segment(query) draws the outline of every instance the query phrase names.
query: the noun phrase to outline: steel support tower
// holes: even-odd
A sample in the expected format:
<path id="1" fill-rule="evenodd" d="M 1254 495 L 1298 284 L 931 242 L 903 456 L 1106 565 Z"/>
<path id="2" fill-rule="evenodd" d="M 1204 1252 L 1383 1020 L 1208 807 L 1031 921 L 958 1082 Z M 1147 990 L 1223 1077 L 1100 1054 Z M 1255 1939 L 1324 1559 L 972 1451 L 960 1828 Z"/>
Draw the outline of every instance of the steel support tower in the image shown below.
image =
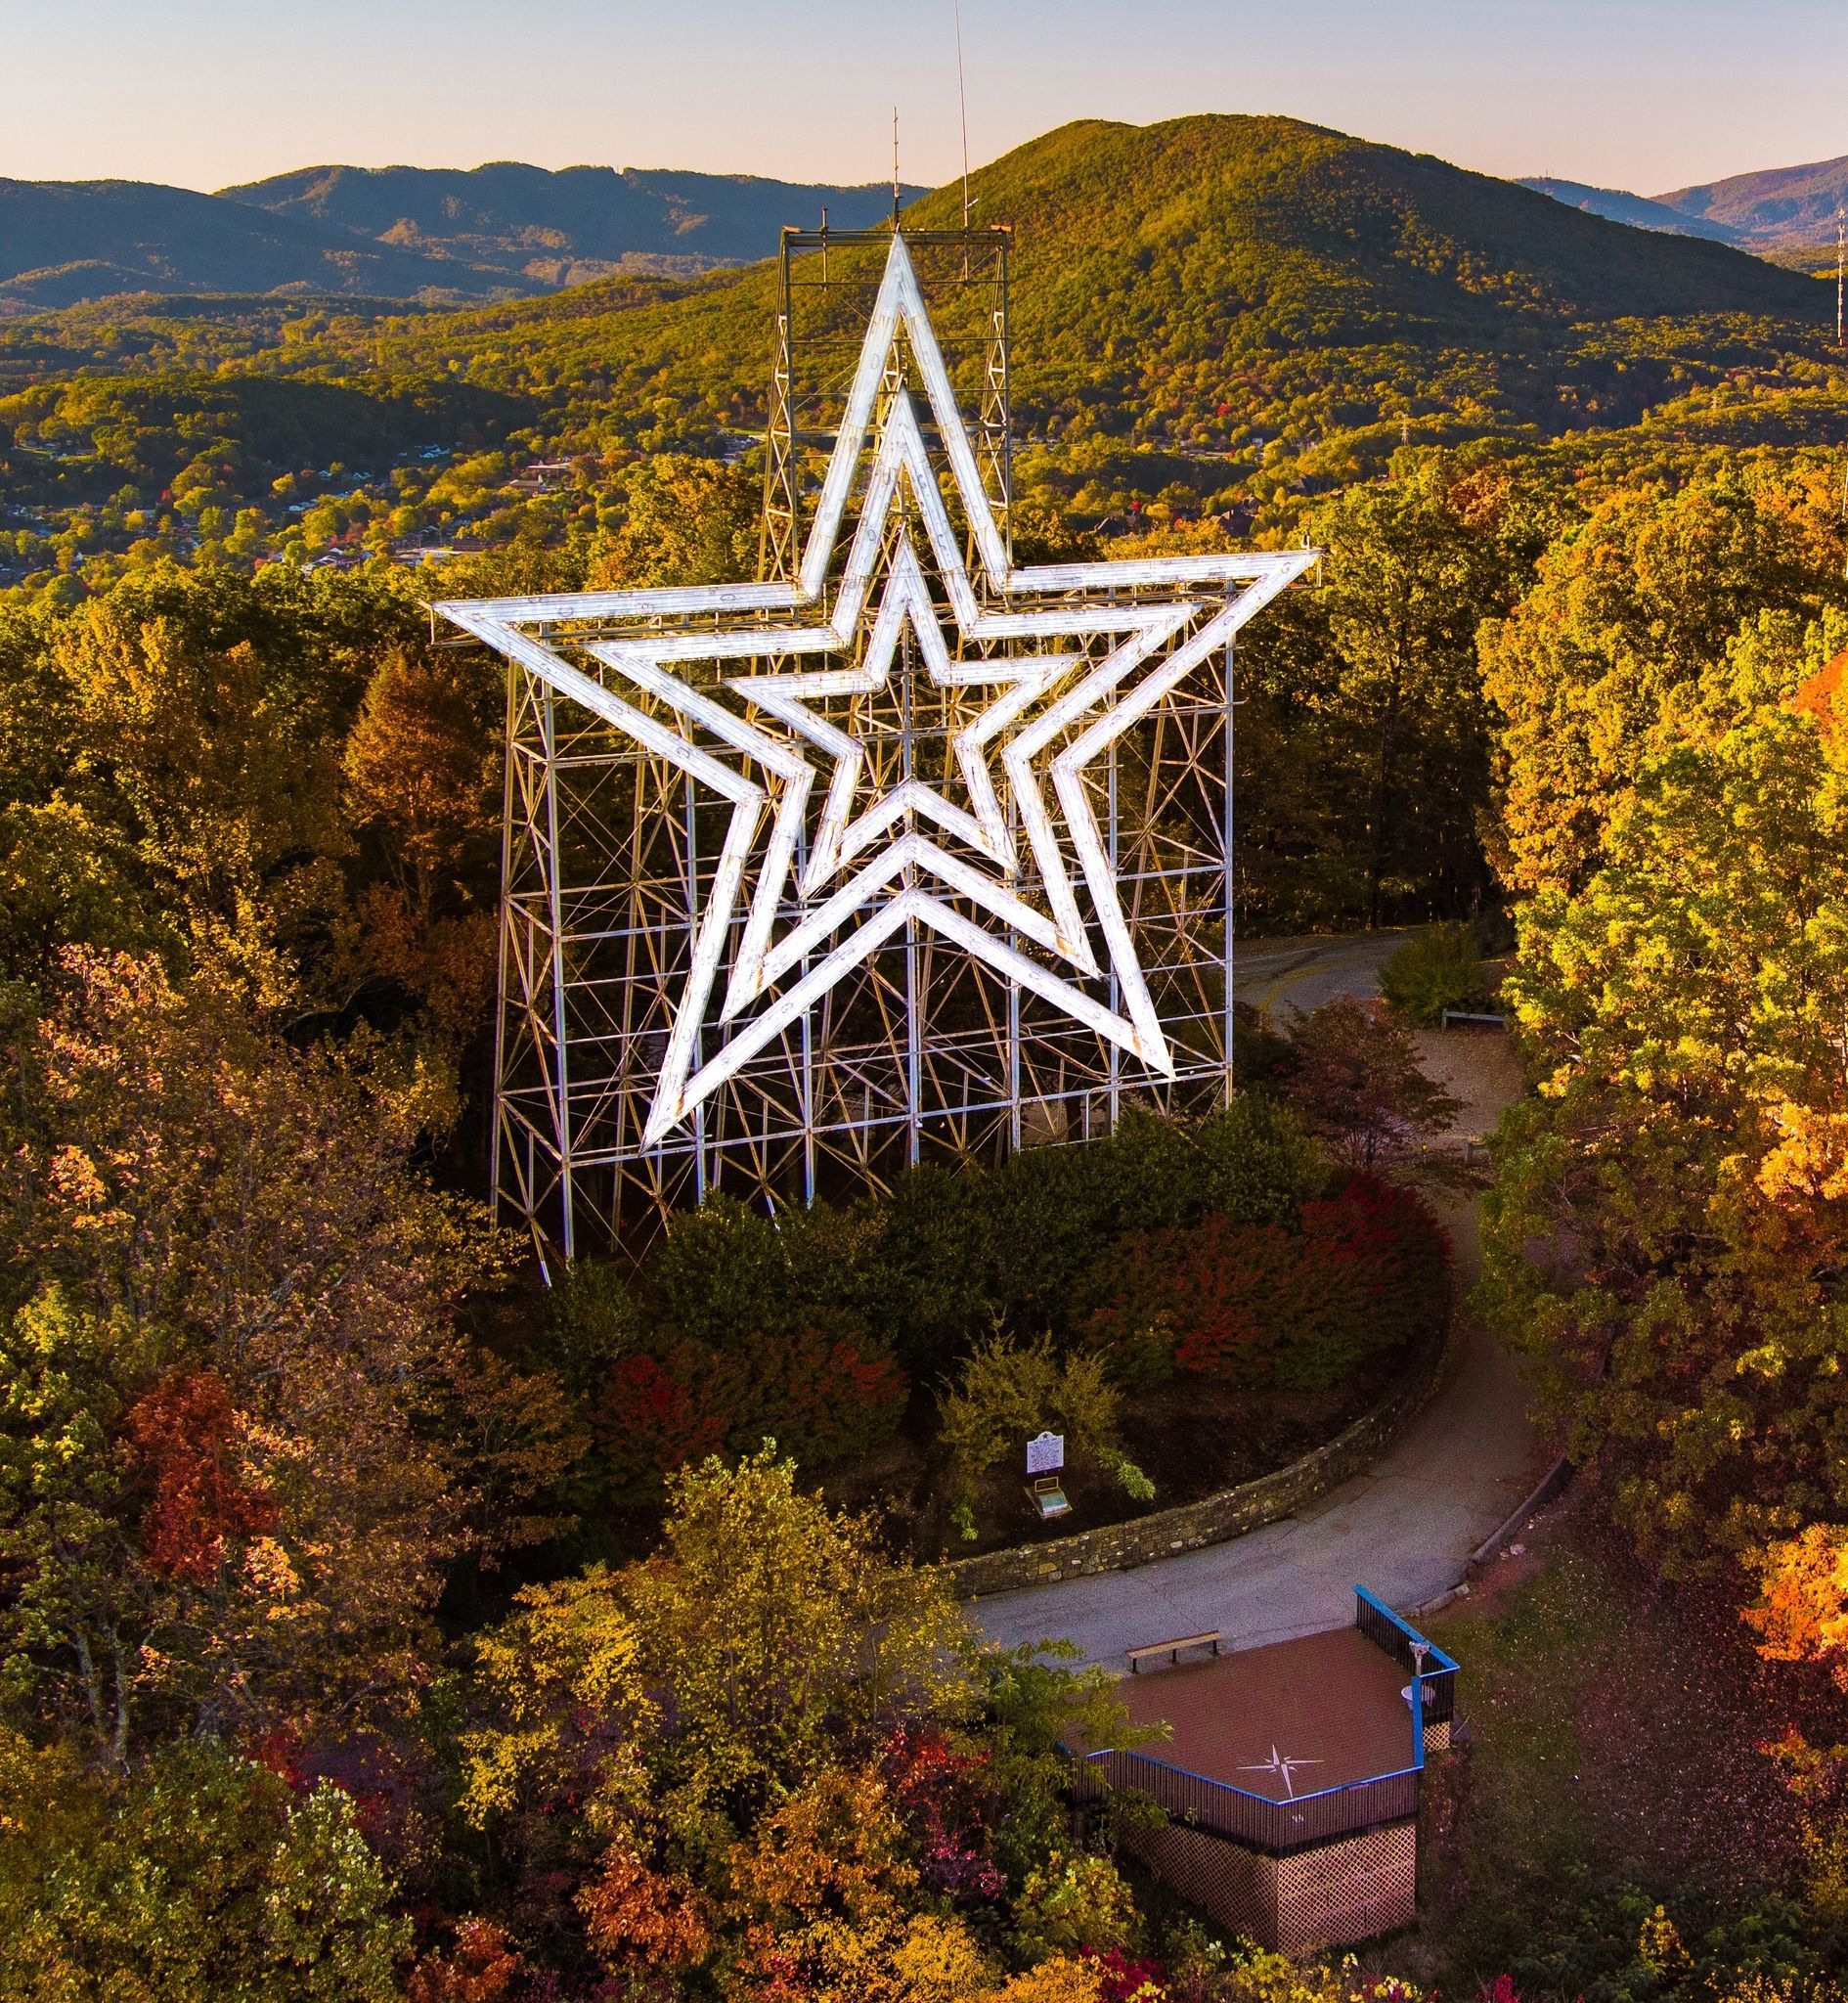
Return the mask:
<path id="1" fill-rule="evenodd" d="M 440 609 L 508 656 L 496 1106 L 496 1202 L 529 1227 L 544 1261 L 643 1245 L 669 1215 L 721 1189 L 769 1209 L 879 1189 L 916 1163 L 992 1162 L 1009 1150 L 1106 1135 L 1131 1102 L 1190 1114 L 1223 1103 L 1232 1089 L 1233 630 L 1308 563 L 1308 554 L 1021 565 L 1013 548 L 1008 231 L 904 232 L 902 253 L 941 336 L 901 315 L 874 364 L 865 359 L 892 283 L 892 232 L 784 232 L 779 262 L 758 583 L 497 601 Z M 843 825 L 898 842 L 887 873 L 810 881 L 818 844 L 839 843 Z M 795 764 L 771 762 L 759 734 L 800 697 L 801 751 L 818 770 L 809 809 L 788 811 Z M 989 770 L 1006 892 L 975 882 L 968 840 Z M 848 564 L 817 540 L 866 514 L 875 489 L 886 511 L 854 546 L 874 551 L 862 616 Z M 845 757 L 829 731 L 858 748 L 851 822 L 820 816 L 821 788 Z M 759 993 L 738 971 L 769 936 L 795 955 Z M 789 623 L 792 603 L 843 628 L 824 661 Z M 1050 944 L 1070 880 L 1091 891 L 1078 936 Z M 923 596 L 902 621 L 881 606 L 911 554 Z M 917 439 L 907 475 L 878 490 L 881 454 L 896 436 Z M 784 874 L 768 880 L 761 829 L 773 822 L 793 843 Z M 1002 708 L 1038 750 L 1015 764 L 992 719 Z M 790 1002 L 721 1064 L 738 1020 Z M 666 1077 L 692 1078 L 682 1114 L 663 1113 Z M 1094 692 L 1061 725 L 1053 698 L 1081 687 Z M 1141 634 L 1135 677 L 1122 668 L 1123 628 Z M 822 699 L 816 668 L 861 683 Z"/>

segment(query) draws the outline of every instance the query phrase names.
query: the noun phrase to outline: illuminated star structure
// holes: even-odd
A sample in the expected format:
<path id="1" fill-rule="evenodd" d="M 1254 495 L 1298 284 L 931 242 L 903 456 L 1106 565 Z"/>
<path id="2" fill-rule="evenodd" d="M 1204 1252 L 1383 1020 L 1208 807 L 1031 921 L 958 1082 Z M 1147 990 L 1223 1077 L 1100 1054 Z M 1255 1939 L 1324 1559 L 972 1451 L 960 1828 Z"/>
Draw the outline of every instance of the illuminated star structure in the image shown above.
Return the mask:
<path id="1" fill-rule="evenodd" d="M 594 1102 L 564 1021 L 564 987 L 584 956 L 572 948 L 556 827 L 537 894 L 504 912 L 501 1143 L 530 1216 L 543 1154 L 564 1198 L 568 1257 L 573 1169 L 667 1154 L 704 1136 L 705 1109 L 730 1086 L 727 1134 L 752 1119 L 782 1132 L 821 1118 L 812 1076 L 772 1109 L 762 1086 L 743 1093 L 755 1061 L 781 1050 L 830 994 L 883 951 L 930 935 L 1113 1047 L 1152 1083 L 1174 1078 L 1175 1056 L 1145 968 L 1100 807 L 1119 744 L 1314 558 L 1307 551 L 1022 566 L 1012 563 L 902 236 L 895 235 L 796 575 L 786 581 L 447 603 L 436 609 L 511 662 L 550 762 L 562 735 L 557 697 L 680 784 L 718 839 L 685 872 L 682 945 L 669 944 L 651 964 L 663 1035 L 644 1036 L 611 1006 Z M 509 1091 L 508 1022 L 540 1050 L 538 1099 Z M 526 784 L 527 823 L 543 821 L 537 788 L 556 785 L 550 764 Z M 916 1055 L 932 1023 L 892 1026 Z M 857 487 L 859 505 L 842 563 L 836 559 Z M 621 853 L 608 856 L 604 878 L 621 878 Z"/>

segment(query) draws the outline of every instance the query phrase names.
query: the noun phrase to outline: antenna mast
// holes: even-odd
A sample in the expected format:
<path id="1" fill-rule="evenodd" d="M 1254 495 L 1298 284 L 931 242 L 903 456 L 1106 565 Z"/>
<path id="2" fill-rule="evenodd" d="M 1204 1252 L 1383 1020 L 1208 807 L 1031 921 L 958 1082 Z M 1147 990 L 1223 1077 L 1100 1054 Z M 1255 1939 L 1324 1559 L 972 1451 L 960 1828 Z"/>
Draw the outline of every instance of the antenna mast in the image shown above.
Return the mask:
<path id="1" fill-rule="evenodd" d="M 966 233 L 973 204 L 969 194 L 969 161 L 963 54 L 960 27 L 960 0 L 952 0 L 955 35 L 962 167 L 962 224 Z"/>
<path id="2" fill-rule="evenodd" d="M 899 109 L 895 106 L 893 112 L 893 155 L 892 177 L 893 206 L 893 227 L 896 234 L 899 226 L 901 206 L 900 155 L 899 142 Z"/>

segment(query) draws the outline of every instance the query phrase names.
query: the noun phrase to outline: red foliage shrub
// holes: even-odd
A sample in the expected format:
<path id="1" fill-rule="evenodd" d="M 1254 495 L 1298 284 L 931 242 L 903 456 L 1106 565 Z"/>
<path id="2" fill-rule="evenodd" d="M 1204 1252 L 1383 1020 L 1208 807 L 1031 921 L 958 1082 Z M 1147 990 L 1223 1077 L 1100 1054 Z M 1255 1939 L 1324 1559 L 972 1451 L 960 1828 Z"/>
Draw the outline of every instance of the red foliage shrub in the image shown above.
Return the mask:
<path id="1" fill-rule="evenodd" d="M 750 1452 L 767 1434 L 802 1463 L 814 1463 L 870 1451 L 896 1430 L 908 1395 L 908 1379 L 892 1359 L 858 1337 L 805 1327 L 783 1337 L 755 1336 L 728 1354 L 692 1341 L 672 1344 L 659 1355 L 627 1357 L 612 1367 L 594 1415 L 596 1442 L 620 1495 L 651 1496 L 662 1474 L 721 1448 Z"/>
<path id="2" fill-rule="evenodd" d="M 230 1540 L 262 1535 L 274 1527 L 278 1513 L 271 1499 L 241 1466 L 237 1449 L 239 1418 L 222 1378 L 208 1370 L 168 1376 L 142 1397 L 127 1414 L 125 1430 L 132 1456 L 153 1491 L 142 1521 L 142 1546 L 149 1568 L 160 1576 L 206 1584 L 220 1574 Z"/>
<path id="3" fill-rule="evenodd" d="M 1091 1291 L 1103 1300 L 1084 1322 L 1088 1340 L 1111 1349 L 1131 1368 L 1208 1373 L 1232 1384 L 1317 1388 L 1337 1383 L 1371 1352 L 1402 1344 L 1442 1310 L 1447 1240 L 1432 1212 L 1416 1192 L 1356 1173 L 1331 1195 L 1303 1204 L 1297 1231 L 1273 1224 L 1241 1224 L 1217 1213 L 1189 1227 L 1126 1233 L 1096 1268 Z"/>
<path id="4" fill-rule="evenodd" d="M 1370 1353 L 1402 1345 L 1443 1311 L 1448 1240 L 1430 1208 L 1417 1192 L 1367 1174 L 1353 1174 L 1330 1196 L 1303 1205 L 1301 1250 L 1306 1283 L 1298 1291 L 1295 1315 L 1282 1336 L 1275 1373 L 1277 1383 L 1296 1388 L 1317 1388 L 1337 1382 Z"/>
<path id="5" fill-rule="evenodd" d="M 1099 2003 L 1141 2003 L 1146 1999 L 1166 1995 L 1166 1970 L 1159 1960 L 1130 1957 L 1120 1946 L 1101 1949 L 1086 1947 L 1080 1950 L 1080 1959 L 1093 1965 L 1100 1977 L 1098 1995 Z"/>
<path id="6" fill-rule="evenodd" d="M 990 1756 L 959 1753 L 934 1728 L 901 1725 L 895 1729 L 881 1753 L 881 1771 L 894 1806 L 918 1847 L 920 1875 L 926 1887 L 968 1904 L 996 1900 L 1006 1888 L 1003 1875 L 983 1850 L 983 1837 L 996 1819 L 994 1789 L 989 1774 Z"/>
<path id="7" fill-rule="evenodd" d="M 1148 1363 L 1214 1375 L 1235 1384 L 1257 1385 L 1269 1378 L 1280 1323 L 1291 1295 L 1301 1283 L 1300 1240 L 1275 1224 L 1241 1224 L 1216 1212 L 1194 1225 L 1126 1233 L 1100 1264 L 1099 1279 L 1112 1290 L 1110 1298 L 1087 1318 L 1086 1333 L 1091 1342 L 1121 1350 L 1139 1345 Z"/>
<path id="8" fill-rule="evenodd" d="M 775 1437 L 780 1447 L 803 1462 L 820 1462 L 868 1452 L 889 1438 L 901 1419 L 908 1394 L 908 1379 L 896 1362 L 855 1335 L 830 1335 L 811 1326 L 779 1339 L 759 1338 L 750 1358 L 750 1384 L 739 1412 L 732 1443 L 737 1451 L 750 1450 L 765 1434 Z"/>
<path id="9" fill-rule="evenodd" d="M 684 1463 L 718 1450 L 726 1442 L 735 1417 L 736 1374 L 722 1367 L 721 1359 L 698 1344 L 676 1345 L 661 1358 L 644 1354 L 619 1359 L 611 1368 L 593 1415 L 595 1443 L 607 1461 L 617 1495 L 637 1499 L 652 1497 L 662 1476 Z"/>

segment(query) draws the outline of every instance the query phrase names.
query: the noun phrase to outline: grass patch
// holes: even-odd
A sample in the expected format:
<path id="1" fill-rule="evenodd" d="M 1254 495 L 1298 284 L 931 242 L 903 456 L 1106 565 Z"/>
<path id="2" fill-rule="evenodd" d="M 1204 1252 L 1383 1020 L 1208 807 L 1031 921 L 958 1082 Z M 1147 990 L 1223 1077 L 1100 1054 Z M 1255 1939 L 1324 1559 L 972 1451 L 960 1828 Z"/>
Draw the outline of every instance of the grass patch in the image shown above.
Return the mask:
<path id="1" fill-rule="evenodd" d="M 1692 1981 L 1731 1981 L 1742 1971 L 1802 1978 L 1838 1959 L 1786 1895 L 1795 1856 L 1789 1805 L 1762 1744 L 1778 1731 L 1782 1694 L 1722 1596 L 1684 1584 L 1668 1587 L 1642 1571 L 1599 1520 L 1594 1495 L 1569 1497 L 1547 1529 L 1529 1534 L 1543 1560 L 1431 1621 L 1431 1635 L 1461 1663 L 1459 1712 L 1469 1724 L 1468 1743 L 1432 1767 L 1422 1838 L 1422 1926 L 1396 1959 L 1457 1997 L 1510 1975 L 1523 2003 L 1554 1997 L 1607 2003 L 1663 1996 Z"/>

